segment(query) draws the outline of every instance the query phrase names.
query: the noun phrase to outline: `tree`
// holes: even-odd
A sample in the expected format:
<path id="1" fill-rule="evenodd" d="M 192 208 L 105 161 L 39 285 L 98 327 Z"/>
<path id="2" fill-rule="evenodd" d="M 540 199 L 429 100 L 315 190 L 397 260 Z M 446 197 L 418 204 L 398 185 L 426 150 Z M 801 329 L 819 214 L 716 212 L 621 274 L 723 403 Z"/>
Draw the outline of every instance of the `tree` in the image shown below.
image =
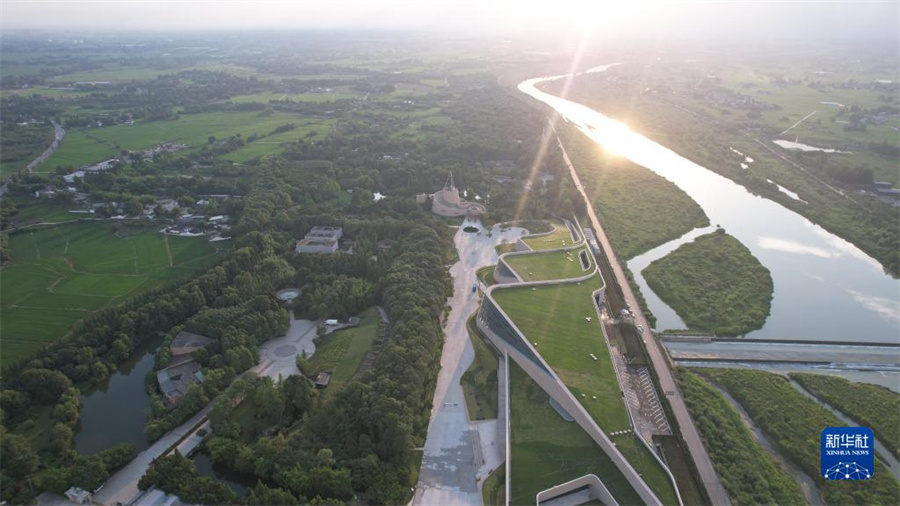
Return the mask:
<path id="1" fill-rule="evenodd" d="M 175 494 L 188 503 L 197 504 L 234 504 L 236 499 L 236 495 L 229 486 L 210 477 L 206 476 L 196 477 L 189 481 Z"/>
<path id="2" fill-rule="evenodd" d="M 42 404 L 50 404 L 56 402 L 65 390 L 73 385 L 65 375 L 58 371 L 53 371 L 46 369 L 27 369 L 20 377 L 22 383 L 25 390 L 38 402 Z"/>
<path id="3" fill-rule="evenodd" d="M 196 474 L 196 467 L 192 461 L 184 457 L 176 450 L 174 454 L 166 456 L 156 461 L 141 478 L 138 484 L 139 490 L 147 490 L 153 485 L 167 492 L 173 493 L 177 495 L 183 489 Z"/>
<path id="4" fill-rule="evenodd" d="M 51 445 L 56 453 L 61 456 L 66 460 L 70 453 L 74 451 L 73 445 L 72 445 L 74 434 L 71 428 L 67 425 L 58 421 L 52 428 L 50 437 L 51 441 Z"/>
<path id="5" fill-rule="evenodd" d="M 94 490 L 104 483 L 109 477 L 109 473 L 103 460 L 99 455 L 78 458 L 69 471 L 69 480 L 72 485 L 87 490 Z"/>
<path id="6" fill-rule="evenodd" d="M 246 498 L 246 503 L 251 506 L 256 505 L 280 505 L 291 506 L 299 504 L 297 498 L 288 491 L 280 488 L 270 488 L 260 481 L 257 484 Z"/>
<path id="7" fill-rule="evenodd" d="M 37 470 L 39 463 L 38 457 L 26 439 L 19 435 L 7 433 L 3 435 L 0 445 L 0 461 L 3 472 L 7 475 L 15 480 L 22 480 Z"/>

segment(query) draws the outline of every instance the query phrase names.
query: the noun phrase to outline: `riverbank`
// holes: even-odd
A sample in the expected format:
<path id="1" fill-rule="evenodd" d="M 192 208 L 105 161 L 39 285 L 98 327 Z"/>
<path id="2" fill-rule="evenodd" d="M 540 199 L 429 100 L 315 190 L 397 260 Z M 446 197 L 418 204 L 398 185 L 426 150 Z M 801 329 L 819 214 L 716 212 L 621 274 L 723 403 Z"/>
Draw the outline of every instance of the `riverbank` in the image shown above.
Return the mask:
<path id="1" fill-rule="evenodd" d="M 701 207 L 712 223 L 721 226 L 748 248 L 771 273 L 775 288 L 770 315 L 762 329 L 752 332 L 749 337 L 842 341 L 849 335 L 862 335 L 869 342 L 894 342 L 900 330 L 900 307 L 897 303 L 898 281 L 885 274 L 880 264 L 858 248 L 775 201 L 752 194 L 744 187 L 679 155 L 631 130 L 627 126 L 588 107 L 541 91 L 537 85 L 559 77 L 529 79 L 519 85 L 519 90 L 550 106 L 594 143 L 604 147 L 674 183 Z M 777 189 L 773 189 L 775 193 L 796 203 Z M 791 187 L 805 198 L 803 192 Z"/>
<path id="2" fill-rule="evenodd" d="M 785 377 L 761 371 L 729 369 L 704 369 L 701 373 L 723 387 L 746 411 L 765 433 L 767 437 L 808 475 L 814 478 L 822 494 L 823 503 L 836 505 L 851 504 L 894 504 L 896 500 L 899 489 L 897 479 L 878 461 L 871 479 L 863 482 L 827 481 L 819 473 L 820 433 L 826 427 L 843 426 L 842 421 L 821 405 L 795 389 Z"/>
<path id="3" fill-rule="evenodd" d="M 672 149 L 736 183 L 805 217 L 850 242 L 879 261 L 883 268 L 895 278 L 900 274 L 900 215 L 890 206 L 871 198 L 855 195 L 853 190 L 841 188 L 825 169 L 805 167 L 822 161 L 806 155 L 791 154 L 771 143 L 755 122 L 742 121 L 743 111 L 715 115 L 690 93 L 645 93 L 656 79 L 664 80 L 666 88 L 688 86 L 693 83 L 674 82 L 670 79 L 677 69 L 660 73 L 661 68 L 649 71 L 655 77 L 649 78 L 647 69 L 639 65 L 622 65 L 611 71 L 620 79 L 613 80 L 597 75 L 582 75 L 572 80 L 567 91 L 567 98 L 628 122 L 630 128 Z M 766 180 L 775 181 L 799 195 L 800 201 L 780 191 L 777 185 Z M 561 90 L 562 82 L 545 84 L 547 92 L 557 93 Z M 745 164 L 747 156 L 753 161 Z"/>
<path id="4" fill-rule="evenodd" d="M 685 399 L 719 475 L 732 478 L 723 481 L 733 504 L 802 504 L 804 500 L 797 482 L 790 478 L 785 469 L 755 441 L 738 414 L 718 391 L 697 375 L 683 368 L 679 373 L 679 380 Z"/>

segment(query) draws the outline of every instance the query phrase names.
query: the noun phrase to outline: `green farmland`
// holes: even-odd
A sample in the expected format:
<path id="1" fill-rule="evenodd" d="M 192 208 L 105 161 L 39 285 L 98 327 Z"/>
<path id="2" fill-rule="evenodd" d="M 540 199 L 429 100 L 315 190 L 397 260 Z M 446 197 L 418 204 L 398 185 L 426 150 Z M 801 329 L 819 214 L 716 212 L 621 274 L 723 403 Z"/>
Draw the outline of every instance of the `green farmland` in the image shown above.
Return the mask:
<path id="1" fill-rule="evenodd" d="M 586 275 L 593 266 L 593 261 L 590 254 L 587 255 L 589 266 L 588 270 L 583 268 L 579 253 L 588 251 L 584 247 L 578 250 L 547 253 L 535 253 L 506 257 L 506 261 L 523 281 L 534 281 L 575 278 Z"/>
<path id="2" fill-rule="evenodd" d="M 285 124 L 294 123 L 298 129 L 259 140 L 278 143 L 296 140 L 307 135 L 313 130 L 323 135 L 331 130 L 324 122 L 283 113 L 277 113 L 266 116 L 256 111 L 245 112 L 220 112 L 182 115 L 179 119 L 149 122 L 141 122 L 130 125 L 121 124 L 113 126 L 69 131 L 57 151 L 41 165 L 39 170 L 49 172 L 58 165 L 68 164 L 77 166 L 92 163 L 113 156 L 123 150 L 137 150 L 146 149 L 165 142 L 180 142 L 195 148 L 207 144 L 210 136 L 222 139 L 239 134 L 245 138 L 253 134 L 266 135 Z M 277 149 L 277 144 L 266 145 L 268 152 Z M 254 153 L 248 158 L 266 153 Z M 244 149 L 257 144 L 251 142 Z"/>
<path id="3" fill-rule="evenodd" d="M 522 239 L 528 246 L 535 250 L 539 250 L 552 249 L 567 246 L 571 246 L 573 243 L 570 232 L 564 223 L 559 220 L 553 220 L 551 223 L 553 227 L 553 231 L 549 235 L 545 235 L 536 237 L 526 237 Z"/>
<path id="4" fill-rule="evenodd" d="M 509 365 L 511 399 L 510 406 L 511 483 L 510 504 L 534 504 L 537 493 L 548 488 L 590 473 L 602 477 L 603 482 L 620 504 L 641 504 L 640 498 L 611 460 L 576 423 L 563 420 L 550 404 L 548 395 L 512 360 Z"/>
<path id="5" fill-rule="evenodd" d="M 320 122 L 314 121 L 308 121 L 302 124 L 298 124 L 295 129 L 261 138 L 223 156 L 224 158 L 238 163 L 242 163 L 257 157 L 275 154 L 281 152 L 284 144 L 294 142 L 300 139 L 308 141 L 316 141 L 324 139 L 326 135 L 331 133 L 334 124 L 334 120 L 325 120 Z"/>
<path id="6" fill-rule="evenodd" d="M 15 234 L 8 239 L 12 261 L 0 270 L 0 290 L 3 294 L 0 310 L 0 334 L 2 338 L 2 365 L 8 364 L 67 334 L 75 323 L 94 311 L 113 305 L 125 299 L 176 280 L 186 278 L 208 264 L 218 250 L 203 238 L 166 237 L 155 232 L 145 231 L 126 237 L 109 225 L 92 223 L 77 223 Z"/>
<path id="7" fill-rule="evenodd" d="M 139 80 L 155 79 L 158 75 L 172 73 L 177 69 L 159 69 L 143 67 L 122 67 L 115 68 L 92 70 L 61 75 L 50 79 L 51 82 L 61 83 L 74 82 L 100 81 L 121 82 Z"/>
<path id="8" fill-rule="evenodd" d="M 272 101 L 314 102 L 328 102 L 346 99 L 357 99 L 362 97 L 357 94 L 341 91 L 334 93 L 291 93 L 269 92 L 235 96 L 228 99 L 234 103 L 268 103 Z"/>

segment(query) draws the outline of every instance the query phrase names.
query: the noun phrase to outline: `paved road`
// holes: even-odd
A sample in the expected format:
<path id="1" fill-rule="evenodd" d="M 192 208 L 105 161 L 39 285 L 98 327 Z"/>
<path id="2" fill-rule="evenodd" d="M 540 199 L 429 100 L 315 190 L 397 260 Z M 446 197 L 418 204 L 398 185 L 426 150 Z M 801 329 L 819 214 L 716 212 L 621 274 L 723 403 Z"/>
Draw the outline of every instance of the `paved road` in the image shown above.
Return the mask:
<path id="1" fill-rule="evenodd" d="M 40 155 L 26 166 L 26 171 L 31 172 L 33 168 L 41 163 L 49 157 L 58 148 L 59 144 L 65 136 L 65 130 L 63 126 L 52 120 L 51 121 L 54 127 L 54 139 L 49 147 Z M 4 182 L 0 188 L 0 196 L 8 192 L 8 182 Z"/>
<path id="2" fill-rule="evenodd" d="M 118 504 L 129 504 L 141 494 L 137 486 L 140 479 L 146 471 L 152 461 L 165 452 L 183 437 L 187 435 L 190 430 L 204 419 L 211 408 L 212 403 L 197 413 L 187 422 L 163 436 L 147 449 L 139 453 L 135 459 L 112 476 L 104 485 L 102 490 L 93 496 L 94 502 L 110 506 Z"/>
<path id="3" fill-rule="evenodd" d="M 284 336 L 279 337 L 268 340 L 260 346 L 259 356 L 260 356 L 259 364 L 251 370 L 262 376 L 268 376 L 276 380 L 280 376 L 284 377 L 301 374 L 296 365 L 296 356 L 305 352 L 307 357 L 311 357 L 316 351 L 314 340 L 316 336 L 317 325 L 315 321 L 295 319 L 291 318 L 288 330 Z"/>
<path id="4" fill-rule="evenodd" d="M 827 364 L 852 364 L 856 368 L 896 370 L 900 367 L 900 348 L 889 346 L 856 346 L 840 344 L 813 344 L 758 342 L 720 341 L 704 342 L 699 340 L 695 342 L 668 341 L 664 344 L 673 360 L 682 361 L 710 360 L 715 361 L 778 362 L 793 362 L 806 363 L 815 362 Z"/>
<path id="5" fill-rule="evenodd" d="M 493 237 L 488 237 L 479 222 L 466 222 L 456 234 L 455 241 L 460 260 L 450 268 L 454 284 L 453 296 L 447 301 L 451 308 L 445 327 L 445 340 L 421 469 L 413 501 L 414 505 L 451 505 L 460 504 L 481 505 L 479 482 L 505 458 L 502 442 L 498 441 L 496 422 L 469 422 L 460 378 L 474 359 L 474 351 L 468 338 L 466 320 L 478 307 L 478 294 L 472 292 L 472 286 L 476 284 L 476 272 L 478 268 L 496 263 L 497 255 L 494 246 L 504 239 L 511 241 L 521 236 L 522 228 L 512 228 L 502 233 L 496 225 L 491 232 Z M 463 227 L 471 225 L 483 230 L 477 234 L 462 232 Z"/>
<path id="6" fill-rule="evenodd" d="M 195 433 L 202 427 L 208 430 L 209 424 L 205 419 L 212 406 L 211 402 L 188 421 L 165 435 L 147 449 L 143 451 L 131 462 L 112 476 L 104 485 L 102 490 L 94 496 L 94 502 L 111 506 L 118 504 L 129 504 L 138 499 L 141 493 L 137 487 L 138 482 L 153 461 L 170 450 L 175 443 L 184 438 L 178 449 L 184 454 L 189 453 L 203 439 Z M 316 335 L 316 325 L 314 321 L 292 319 L 288 330 L 285 336 L 269 340 L 260 347 L 260 363 L 251 370 L 262 376 L 269 376 L 276 380 L 281 377 L 299 374 L 295 360 L 296 355 L 305 350 L 310 357 L 315 351 L 314 339 Z M 146 503 L 146 497 L 141 497 L 141 502 Z"/>
<path id="7" fill-rule="evenodd" d="M 26 169 L 31 172 L 33 168 L 45 161 L 58 148 L 59 144 L 65 136 L 66 132 L 62 125 L 56 122 L 51 120 L 54 128 L 54 139 L 49 147 L 38 157 L 27 165 Z"/>
<path id="8" fill-rule="evenodd" d="M 668 401 L 678 423 L 682 438 L 685 442 L 695 463 L 700 477 L 713 505 L 727 505 L 731 502 L 712 465 L 711 461 L 685 404 L 660 344 L 651 333 L 651 327 L 643 314 L 602 226 L 563 145 L 557 134 L 557 142 L 576 186 L 585 201 L 589 218 L 598 240 L 613 269 L 617 281 L 621 288 L 625 298 L 635 317 L 635 323 L 643 328 L 642 337 L 646 345 L 647 351 L 665 397 Z M 556 131 L 551 121 L 551 128 Z"/>

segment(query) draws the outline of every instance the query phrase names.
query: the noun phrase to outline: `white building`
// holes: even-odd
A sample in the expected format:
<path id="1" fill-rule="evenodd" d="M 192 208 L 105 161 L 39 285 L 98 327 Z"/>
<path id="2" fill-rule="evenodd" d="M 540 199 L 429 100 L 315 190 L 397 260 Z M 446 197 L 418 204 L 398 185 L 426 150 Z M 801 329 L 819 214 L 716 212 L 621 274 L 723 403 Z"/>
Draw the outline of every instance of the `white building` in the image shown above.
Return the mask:
<path id="1" fill-rule="evenodd" d="M 65 493 L 66 497 L 71 501 L 78 504 L 92 504 L 92 496 L 91 492 L 73 486 L 68 489 Z"/>

